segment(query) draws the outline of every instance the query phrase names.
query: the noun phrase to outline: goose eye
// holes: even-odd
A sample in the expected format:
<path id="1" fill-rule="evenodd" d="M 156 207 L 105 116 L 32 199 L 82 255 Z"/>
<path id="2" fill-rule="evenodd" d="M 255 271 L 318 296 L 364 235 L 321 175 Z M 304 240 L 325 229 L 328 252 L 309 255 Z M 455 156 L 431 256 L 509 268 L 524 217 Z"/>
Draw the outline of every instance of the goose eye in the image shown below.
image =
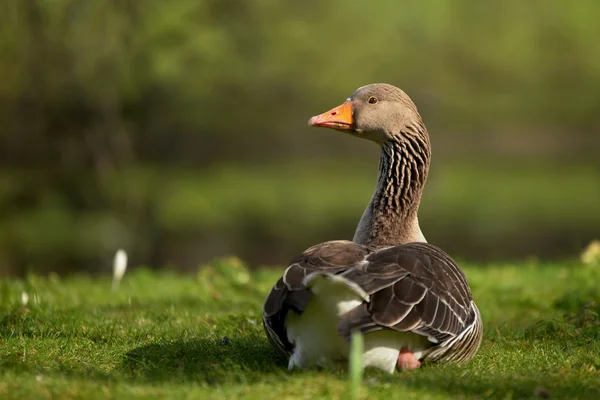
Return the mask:
<path id="1" fill-rule="evenodd" d="M 376 104 L 378 101 L 378 99 L 376 97 L 372 96 L 368 98 L 368 103 L 372 104 Z"/>

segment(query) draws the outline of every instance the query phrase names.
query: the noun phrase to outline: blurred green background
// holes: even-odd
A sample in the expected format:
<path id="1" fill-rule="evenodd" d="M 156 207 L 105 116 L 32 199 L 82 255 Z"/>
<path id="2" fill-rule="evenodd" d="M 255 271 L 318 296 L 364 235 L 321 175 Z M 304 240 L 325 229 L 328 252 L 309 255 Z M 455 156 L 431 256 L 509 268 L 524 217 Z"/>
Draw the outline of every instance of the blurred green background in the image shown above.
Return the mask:
<path id="1" fill-rule="evenodd" d="M 217 256 L 234 254 L 256 265 L 281 265 L 308 246 L 329 239 L 349 239 L 371 195 L 377 170 L 378 149 L 372 144 L 331 131 L 308 128 L 307 119 L 340 103 L 357 87 L 371 82 L 389 82 L 402 88 L 414 99 L 429 129 L 433 145 L 433 165 L 419 216 L 426 238 L 458 258 L 474 260 L 569 257 L 576 254 L 600 232 L 600 2 L 594 0 L 483 1 L 454 0 L 354 2 L 338 0 L 283 1 L 279 0 L 4 0 L 0 2 L 0 273 L 108 271 L 115 249 L 126 248 L 132 263 L 189 270 Z"/>

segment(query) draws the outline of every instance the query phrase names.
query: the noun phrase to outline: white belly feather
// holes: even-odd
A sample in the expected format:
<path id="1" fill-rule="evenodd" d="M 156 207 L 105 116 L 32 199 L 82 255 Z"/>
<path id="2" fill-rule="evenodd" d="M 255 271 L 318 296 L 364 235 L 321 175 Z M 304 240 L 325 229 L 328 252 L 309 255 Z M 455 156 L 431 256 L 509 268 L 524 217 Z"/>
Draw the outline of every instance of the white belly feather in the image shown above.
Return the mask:
<path id="1" fill-rule="evenodd" d="M 349 343 L 337 334 L 337 326 L 339 317 L 355 307 L 369 300 L 369 296 L 357 285 L 339 276 L 314 273 L 307 277 L 305 282 L 314 295 L 301 316 L 293 312 L 289 313 L 285 321 L 289 341 L 295 344 L 294 351 L 290 358 L 288 368 L 292 369 L 296 367 L 301 368 L 316 366 L 324 367 L 347 362 L 349 353 Z M 417 334 L 385 330 L 369 333 L 364 336 L 363 366 L 368 367 L 375 367 L 391 373 L 395 370 L 400 349 L 407 348 L 414 352 L 416 360 L 420 359 L 424 350 L 431 345 L 425 337 Z"/>

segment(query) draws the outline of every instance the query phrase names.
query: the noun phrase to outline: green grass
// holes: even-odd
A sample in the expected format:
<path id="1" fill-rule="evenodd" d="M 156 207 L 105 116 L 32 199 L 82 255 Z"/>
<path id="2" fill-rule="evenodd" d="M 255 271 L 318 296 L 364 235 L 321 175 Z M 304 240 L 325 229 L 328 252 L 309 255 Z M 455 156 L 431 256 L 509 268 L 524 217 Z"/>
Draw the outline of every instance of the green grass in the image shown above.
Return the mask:
<path id="1" fill-rule="evenodd" d="M 44 398 L 195 398 L 247 398 L 264 399 L 348 397 L 350 388 L 347 371 L 302 371 L 287 373 L 285 362 L 271 348 L 262 332 L 260 310 L 265 296 L 281 270 L 260 270 L 250 273 L 237 259 L 225 259 L 200 270 L 195 277 L 139 269 L 126 275 L 117 294 L 111 292 L 110 278 L 81 276 L 67 278 L 30 276 L 23 280 L 0 281 L 0 399 Z M 525 261 L 520 264 L 479 266 L 466 264 L 465 270 L 484 318 L 485 337 L 479 354 L 466 366 L 425 366 L 419 370 L 392 375 L 366 370 L 360 391 L 362 398 L 443 399 L 448 398 L 533 398 L 549 394 L 554 398 L 600 398 L 600 269 L 571 262 L 547 264 Z M 21 294 L 25 290 L 29 296 L 28 306 L 21 305 Z"/>

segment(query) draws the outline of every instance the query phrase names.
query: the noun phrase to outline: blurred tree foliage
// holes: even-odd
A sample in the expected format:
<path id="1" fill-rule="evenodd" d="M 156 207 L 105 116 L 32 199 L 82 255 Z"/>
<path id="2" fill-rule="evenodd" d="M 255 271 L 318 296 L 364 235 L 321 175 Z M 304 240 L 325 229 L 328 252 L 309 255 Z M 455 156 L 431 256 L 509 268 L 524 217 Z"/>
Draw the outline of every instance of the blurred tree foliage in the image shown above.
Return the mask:
<path id="1" fill-rule="evenodd" d="M 4 0 L 0 4 L 0 271 L 19 274 L 26 270 L 72 270 L 83 264 L 96 271 L 116 247 L 127 247 L 137 261 L 159 265 L 172 260 L 195 263 L 222 250 L 240 252 L 258 262 L 286 262 L 287 252 L 312 241 L 305 231 L 302 240 L 290 237 L 295 232 L 271 230 L 272 219 L 287 215 L 286 211 L 256 211 L 269 204 L 288 204 L 287 195 L 275 190 L 271 197 L 260 197 L 261 180 L 282 165 L 330 163 L 361 171 L 351 160 L 377 157 L 362 144 L 324 134 L 306 136 L 306 118 L 336 104 L 358 86 L 375 81 L 387 81 L 403 87 L 418 104 L 433 135 L 436 156 L 488 165 L 491 158 L 541 160 L 549 164 L 576 163 L 598 166 L 600 118 L 600 28 L 597 22 L 600 4 L 594 0 L 571 3 L 556 0 L 487 2 L 474 0 L 382 1 L 374 5 L 336 0 L 321 1 L 241 0 Z M 234 197 L 236 184 L 248 199 L 258 193 L 254 207 L 246 204 L 232 225 L 206 224 L 235 208 L 205 209 L 200 217 L 178 224 L 160 210 L 181 208 L 202 210 L 203 188 L 210 188 L 211 170 L 231 162 L 235 165 L 274 165 L 238 178 L 255 180 L 249 183 L 231 182 Z M 329 236 L 350 232 L 367 198 L 358 198 L 334 220 L 337 228 L 322 230 L 326 223 L 312 227 Z M 174 181 L 188 183 L 178 192 L 181 197 L 174 207 L 163 191 Z M 326 217 L 331 209 L 326 207 L 289 218 L 286 224 L 304 224 L 311 214 Z M 267 242 L 278 246 L 287 239 L 291 244 L 270 257 Z M 303 197 L 300 206 L 328 186 L 327 182 Z M 583 190 L 591 202 L 599 195 L 594 186 Z M 187 259 L 182 255 L 199 245 L 204 244 Z M 188 179 L 191 166 L 199 173 Z M 235 241 L 223 245 L 234 231 Z M 365 183 L 374 177 L 361 174 Z M 600 228 L 592 224 L 584 232 Z M 598 175 L 589 173 L 591 183 Z"/>

